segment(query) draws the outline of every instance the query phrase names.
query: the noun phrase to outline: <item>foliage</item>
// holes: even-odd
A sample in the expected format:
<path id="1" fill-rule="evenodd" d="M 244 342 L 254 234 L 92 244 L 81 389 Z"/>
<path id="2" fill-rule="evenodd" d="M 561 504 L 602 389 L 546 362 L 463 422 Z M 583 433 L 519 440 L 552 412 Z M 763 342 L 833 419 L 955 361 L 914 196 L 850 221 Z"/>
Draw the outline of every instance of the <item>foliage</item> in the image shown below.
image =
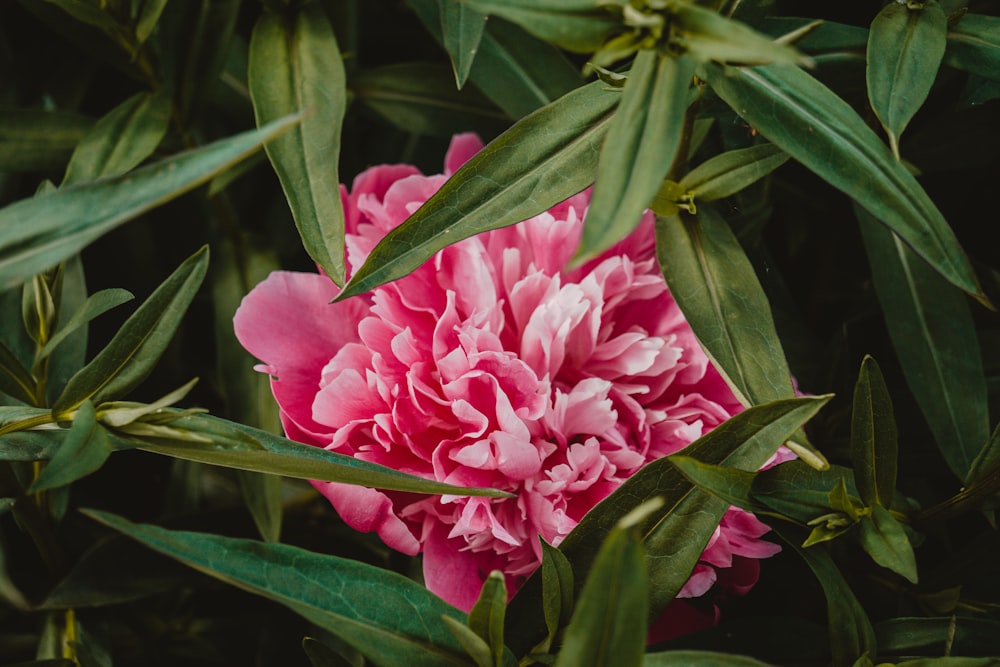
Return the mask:
<path id="1" fill-rule="evenodd" d="M 23 0 L 0 4 L 0 646 L 0 663 L 46 665 L 518 665 L 988 665 L 1000 654 L 1000 577 L 995 566 L 999 481 L 1000 261 L 990 198 L 1000 160 L 1000 9 L 986 0 L 909 0 L 858 6 L 776 0 L 240 0 Z M 672 292 L 704 348 L 747 409 L 676 456 L 650 464 L 592 511 L 558 549 L 543 543 L 543 566 L 511 600 L 501 577 L 490 577 L 468 616 L 413 582 L 413 562 L 348 529 L 303 480 L 318 479 L 412 492 L 497 496 L 495 489 L 458 489 L 285 440 L 264 378 L 233 338 L 231 319 L 241 297 L 272 268 L 319 266 L 350 297 L 407 274 L 448 243 L 533 216 L 593 185 L 579 263 L 630 233 L 644 208 L 655 210 L 657 257 Z M 724 602 L 720 626 L 646 648 L 647 628 L 683 585 L 729 504 L 749 509 L 768 522 L 785 546 L 749 596 Z M 490 143 L 403 224 L 385 236 L 354 276 L 344 274 L 344 218 L 338 186 L 372 163 L 403 162 L 434 169 L 452 133 L 475 131 Z M 785 441 L 801 460 L 757 471 Z"/>

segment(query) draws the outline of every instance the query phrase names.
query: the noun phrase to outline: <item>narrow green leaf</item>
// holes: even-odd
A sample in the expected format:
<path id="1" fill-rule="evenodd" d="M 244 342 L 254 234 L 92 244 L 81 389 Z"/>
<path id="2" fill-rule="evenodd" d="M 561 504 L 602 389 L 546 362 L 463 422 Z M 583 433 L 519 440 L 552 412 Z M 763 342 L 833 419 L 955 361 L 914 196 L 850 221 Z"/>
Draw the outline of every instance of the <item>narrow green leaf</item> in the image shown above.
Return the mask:
<path id="1" fill-rule="evenodd" d="M 1000 17 L 971 13 L 967 13 L 947 32 L 947 46 L 943 62 L 949 66 L 976 74 L 995 81 L 1000 80 Z"/>
<path id="2" fill-rule="evenodd" d="M 128 393 L 148 376 L 171 340 L 186 310 L 204 279 L 208 263 L 208 248 L 204 247 L 182 263 L 153 293 L 122 326 L 109 344 L 86 366 L 71 378 L 62 394 L 53 405 L 53 413 L 59 415 L 73 410 L 87 400 L 97 403 L 116 399 Z"/>
<path id="3" fill-rule="evenodd" d="M 939 210 L 916 180 L 849 105 L 812 77 L 796 68 L 775 65 L 728 70 L 716 65 L 706 65 L 701 73 L 717 94 L 762 135 L 832 185 L 846 193 L 885 225 L 892 229 L 949 281 L 982 301 L 987 301 L 965 255 Z M 849 163 L 852 169 L 840 168 Z"/>
<path id="4" fill-rule="evenodd" d="M 787 161 L 790 156 L 772 144 L 761 144 L 752 147 L 730 151 L 714 156 L 686 174 L 678 183 L 682 191 L 690 194 L 692 200 L 709 202 L 731 196 L 768 175 Z"/>
<path id="5" fill-rule="evenodd" d="M 768 301 L 749 260 L 725 220 L 709 206 L 700 207 L 697 217 L 685 215 L 657 218 L 657 256 L 668 286 L 702 346 L 744 406 L 756 405 L 795 395 L 786 359 L 776 332 Z"/>
<path id="6" fill-rule="evenodd" d="M 472 660 L 476 667 L 494 667 L 493 659 L 490 647 L 482 638 L 466 625 L 453 618 L 443 616 L 442 619 L 455 638 Z"/>
<path id="7" fill-rule="evenodd" d="M 457 0 L 440 0 L 440 13 L 444 47 L 450 56 L 457 86 L 461 88 L 467 80 L 484 32 L 487 17 Z"/>
<path id="8" fill-rule="evenodd" d="M 590 511 L 559 547 L 569 561 L 578 582 L 590 571 L 599 546 L 620 519 L 644 501 L 660 496 L 667 502 L 643 523 L 641 528 L 649 571 L 651 613 L 658 614 L 674 597 L 688 579 L 715 528 L 728 508 L 728 504 L 694 487 L 666 457 L 647 464 L 607 498 Z M 808 397 L 783 400 L 751 408 L 733 417 L 700 438 L 683 450 L 684 454 L 704 462 L 749 471 L 757 471 L 777 449 L 825 404 L 829 397 Z M 507 643 L 516 654 L 523 653 L 543 639 L 544 623 L 536 602 L 539 596 L 540 577 L 536 575 L 529 579 L 510 603 L 507 621 Z"/>
<path id="9" fill-rule="evenodd" d="M 17 202 L 0 210 L 0 286 L 21 282 L 74 254 L 108 231 L 210 180 L 216 175 L 240 161 L 296 122 L 298 118 L 285 118 L 260 129 L 240 134 L 147 166 L 119 177 L 62 188 L 48 194 Z"/>
<path id="10" fill-rule="evenodd" d="M 555 102 L 527 116 L 469 160 L 417 211 L 383 238 L 338 296 L 338 301 L 361 293 L 410 273 L 443 247 L 478 233 L 514 224 L 538 214 L 584 189 L 592 182 L 597 163 L 598 151 L 620 95 L 606 90 L 604 82 L 597 81 L 567 94 Z"/>
<path id="11" fill-rule="evenodd" d="M 601 149 L 592 199 L 585 218 L 582 238 L 577 254 L 577 262 L 591 259 L 631 232 L 639 222 L 644 211 L 656 195 L 673 162 L 681 141 L 690 95 L 694 65 L 689 59 L 647 49 L 640 51 L 634 62 L 622 95 L 622 99 L 611 123 Z"/>
<path id="12" fill-rule="evenodd" d="M 848 468 L 834 465 L 827 470 L 819 471 L 800 461 L 791 461 L 759 473 L 754 480 L 751 490 L 750 499 L 756 503 L 764 506 L 774 513 L 804 525 L 814 519 L 831 511 L 829 499 L 830 492 L 843 481 L 851 497 L 857 496 L 857 492 L 854 487 L 852 471 Z"/>
<path id="13" fill-rule="evenodd" d="M 738 507 L 754 512 L 760 512 L 761 506 L 753 501 L 750 495 L 753 482 L 759 473 L 703 463 L 691 457 L 677 454 L 667 457 L 688 480 L 702 490 Z"/>
<path id="14" fill-rule="evenodd" d="M 258 21 L 251 36 L 248 69 L 250 91 L 258 126 L 292 113 L 303 113 L 302 122 L 292 131 L 266 146 L 266 152 L 278 175 L 306 250 L 312 258 L 335 283 L 342 284 L 344 279 L 344 215 L 340 196 L 338 171 L 341 128 L 346 105 L 346 81 L 339 48 L 332 28 L 320 3 L 310 3 L 287 15 L 268 11 Z"/>
<path id="15" fill-rule="evenodd" d="M 53 324 L 56 328 L 52 336 L 42 349 L 36 351 L 34 362 L 37 366 L 43 359 L 47 366 L 46 405 L 51 405 L 63 390 L 70 378 L 85 365 L 87 352 L 88 328 L 80 326 L 68 332 L 68 327 L 75 326 L 74 315 L 81 311 L 88 297 L 86 277 L 81 256 L 76 254 L 61 264 L 61 289 L 54 295 L 58 312 Z M 51 342 L 56 338 L 61 339 L 56 343 Z M 112 294 L 118 290 L 112 290 Z"/>
<path id="16" fill-rule="evenodd" d="M 974 459 L 964 480 L 964 487 L 971 487 L 991 474 L 1000 466 L 1000 423 L 994 430 L 989 440 L 983 447 Z"/>
<path id="17" fill-rule="evenodd" d="M 305 479 L 346 483 L 382 489 L 420 493 L 497 497 L 509 497 L 506 492 L 489 489 L 459 487 L 408 475 L 396 470 L 317 447 L 295 442 L 262 430 L 207 415 L 184 415 L 181 411 L 164 410 L 171 418 L 168 425 L 182 432 L 197 436 L 197 441 L 171 440 L 155 437 L 131 436 L 143 450 L 190 461 Z"/>
<path id="18" fill-rule="evenodd" d="M 138 10 L 133 16 L 134 28 L 136 43 L 140 45 L 144 44 L 152 33 L 161 15 L 167 4 L 167 0 L 142 0 L 138 6 Z"/>
<path id="19" fill-rule="evenodd" d="M 0 342 L 0 391 L 18 400 L 28 404 L 36 404 L 35 390 L 37 383 L 30 373 L 4 344 Z"/>
<path id="20" fill-rule="evenodd" d="M 933 86 L 946 47 L 947 17 L 936 0 L 930 0 L 918 8 L 910 9 L 907 5 L 894 2 L 885 6 L 872 22 L 868 40 L 866 79 L 869 99 L 873 110 L 887 133 L 893 153 L 899 159 L 899 138 L 910 121 L 922 105 Z"/>
<path id="21" fill-rule="evenodd" d="M 749 657 L 708 651 L 686 650 L 688 651 L 670 651 L 646 654 L 642 663 L 644 667 L 675 667 L 681 665 L 692 667 L 770 667 L 768 664 Z"/>
<path id="22" fill-rule="evenodd" d="M 851 428 L 851 452 L 855 481 L 862 501 L 869 506 L 877 505 L 887 509 L 890 505 L 895 491 L 898 452 L 897 433 L 891 398 L 880 370 L 873 357 L 867 356 L 863 360 L 854 391 Z"/>
<path id="23" fill-rule="evenodd" d="M 613 33 L 625 29 L 620 20 L 594 0 L 462 0 L 466 4 L 484 14 L 499 16 L 519 25 L 527 31 L 545 41 L 573 52 L 586 53 L 596 51 Z"/>
<path id="24" fill-rule="evenodd" d="M 569 623 L 573 612 L 574 596 L 574 578 L 571 565 L 561 551 L 541 539 L 542 554 L 541 577 L 543 616 L 548 633 L 542 648 L 546 650 L 550 647 L 560 629 Z"/>
<path id="25" fill-rule="evenodd" d="M 61 446 L 67 432 L 64 428 L 57 430 L 31 431 L 22 431 L 4 434 L 0 441 L 0 461 L 34 461 L 50 459 Z"/>
<path id="26" fill-rule="evenodd" d="M 642 664 L 647 632 L 649 598 L 647 581 L 646 561 L 637 531 L 618 527 L 604 540 L 587 577 L 555 663 L 555 667 L 637 666 Z"/>
<path id="27" fill-rule="evenodd" d="M 97 422 L 94 405 L 86 400 L 78 409 L 68 434 L 64 441 L 29 489 L 29 493 L 36 493 L 67 485 L 98 470 L 112 453 L 113 449 L 106 432 Z"/>
<path id="28" fill-rule="evenodd" d="M 336 635 L 378 664 L 423 666 L 467 665 L 462 649 L 441 620 L 443 614 L 461 621 L 465 615 L 428 592 L 424 587 L 396 573 L 356 561 L 314 553 L 296 547 L 182 531 L 172 531 L 150 525 L 136 524 L 111 514 L 87 509 L 87 515 L 159 552 L 182 562 L 199 571 L 288 607 L 311 622 Z M 363 600 L 377 600 L 379 604 L 358 604 Z"/>
<path id="29" fill-rule="evenodd" d="M 497 106 L 511 118 L 517 119 L 550 103 L 583 83 L 579 70 L 556 48 L 534 37 L 516 25 L 493 16 L 488 22 L 469 75 L 470 80 Z M 439 43 L 443 43 L 438 0 L 406 0 L 408 4 Z"/>
<path id="30" fill-rule="evenodd" d="M 0 109 L 0 171 L 11 171 L 62 170 L 75 147 L 94 124 L 94 119 L 79 114 L 63 111 L 47 111 L 39 109 L 9 109 Z"/>
<path id="31" fill-rule="evenodd" d="M 398 63 L 356 73 L 351 80 L 351 89 L 356 99 L 397 127 L 411 133 L 450 137 L 460 130 L 474 130 L 488 136 L 499 134 L 509 125 L 508 119 L 474 88 L 467 88 L 460 91 L 456 89 L 453 75 L 446 65 L 422 63 Z"/>
<path id="32" fill-rule="evenodd" d="M 246 505 L 261 536 L 266 542 L 279 542 L 282 524 L 281 478 L 275 475 L 242 470 L 237 470 L 237 476 L 242 496 Z"/>
<path id="33" fill-rule="evenodd" d="M 833 665 L 851 665 L 860 656 L 866 653 L 874 656 L 876 648 L 875 634 L 865 611 L 853 593 L 828 551 L 822 546 L 806 549 L 799 546 L 801 539 L 797 539 L 788 528 L 779 525 L 772 528 L 800 554 L 816 577 L 823 589 L 826 599 L 829 642 Z"/>
<path id="34" fill-rule="evenodd" d="M 910 389 L 919 404 L 948 466 L 962 479 L 966 476 L 973 460 L 989 437 L 989 422 L 986 384 L 979 345 L 969 305 L 958 290 L 946 282 L 895 235 L 878 225 L 872 224 L 871 217 L 856 207 L 855 212 L 861 221 L 861 229 L 875 287 L 892 342 Z"/>
<path id="35" fill-rule="evenodd" d="M 886 508 L 877 505 L 872 507 L 872 513 L 862 519 L 859 525 L 859 536 L 860 544 L 876 563 L 899 574 L 915 585 L 918 580 L 917 565 L 911 544 L 902 525 L 896 520 Z"/>
<path id="36" fill-rule="evenodd" d="M 507 590 L 503 573 L 499 571 L 492 571 L 484 583 L 479 598 L 469 613 L 468 626 L 476 635 L 483 639 L 489 648 L 493 667 L 501 667 L 503 663 L 504 647 L 504 620 L 507 603 Z"/>
<path id="37" fill-rule="evenodd" d="M 114 308 L 133 299 L 134 295 L 126 290 L 115 288 L 109 288 L 90 295 L 49 340 L 36 356 L 38 360 L 45 359 L 68 337 L 97 317 Z"/>
<path id="38" fill-rule="evenodd" d="M 946 646 L 952 646 L 952 651 L 972 655 L 990 656 L 996 652 L 996 639 L 1000 630 L 1000 622 L 984 614 L 975 616 L 953 615 L 938 617 L 905 617 L 888 619 L 876 626 L 880 651 L 888 655 L 940 655 Z M 950 658 L 956 660 L 983 661 L 957 665 L 954 667 L 996 667 L 997 657 L 982 658 Z M 935 663 L 924 667 L 938 667 Z"/>
<path id="39" fill-rule="evenodd" d="M 99 120 L 83 138 L 74 151 L 66 170 L 62 185 L 64 186 L 105 177 L 119 176 L 129 171 L 152 154 L 166 133 L 170 121 L 171 101 L 169 93 L 164 90 L 157 93 L 140 93 L 129 98 Z"/>

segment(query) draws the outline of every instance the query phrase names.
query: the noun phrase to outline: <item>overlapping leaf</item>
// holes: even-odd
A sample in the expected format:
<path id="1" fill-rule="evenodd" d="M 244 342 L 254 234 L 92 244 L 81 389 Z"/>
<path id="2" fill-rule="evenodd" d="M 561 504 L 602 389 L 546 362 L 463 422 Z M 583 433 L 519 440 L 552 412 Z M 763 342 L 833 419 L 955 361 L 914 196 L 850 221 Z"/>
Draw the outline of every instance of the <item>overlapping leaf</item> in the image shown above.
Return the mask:
<path id="1" fill-rule="evenodd" d="M 609 36 L 623 28 L 620 19 L 595 0 L 462 0 L 467 4 L 483 14 L 499 16 L 519 25 L 530 33 L 546 41 L 571 51 L 585 53 L 597 50 Z"/>
<path id="2" fill-rule="evenodd" d="M 441 25 L 444 45 L 450 56 L 457 86 L 461 88 L 468 78 L 481 41 L 486 24 L 487 17 L 458 0 L 440 0 Z"/>
<path id="3" fill-rule="evenodd" d="M 865 357 L 855 387 L 853 403 L 851 433 L 851 448 L 856 484 L 862 500 L 866 505 L 886 508 L 890 506 L 895 489 L 897 469 L 897 431 L 891 400 L 879 367 L 871 357 Z"/>
<path id="4" fill-rule="evenodd" d="M 705 65 L 701 72 L 714 91 L 761 134 L 832 185 L 844 192 L 897 234 L 949 281 L 979 299 L 986 300 L 969 262 L 941 213 L 922 187 L 847 103 L 805 72 L 791 67 L 776 65 L 728 70 L 716 65 Z"/>

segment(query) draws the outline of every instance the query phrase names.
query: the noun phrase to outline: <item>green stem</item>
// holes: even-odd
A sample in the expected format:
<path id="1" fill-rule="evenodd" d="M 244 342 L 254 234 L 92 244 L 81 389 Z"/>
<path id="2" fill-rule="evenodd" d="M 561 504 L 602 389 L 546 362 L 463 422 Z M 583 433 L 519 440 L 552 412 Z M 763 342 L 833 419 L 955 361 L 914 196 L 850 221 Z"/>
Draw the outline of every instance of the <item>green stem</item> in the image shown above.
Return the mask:
<path id="1" fill-rule="evenodd" d="M 1000 491 L 1000 467 L 997 467 L 984 477 L 946 500 L 916 514 L 913 519 L 914 523 L 923 524 L 939 522 L 978 508 L 985 501 Z"/>

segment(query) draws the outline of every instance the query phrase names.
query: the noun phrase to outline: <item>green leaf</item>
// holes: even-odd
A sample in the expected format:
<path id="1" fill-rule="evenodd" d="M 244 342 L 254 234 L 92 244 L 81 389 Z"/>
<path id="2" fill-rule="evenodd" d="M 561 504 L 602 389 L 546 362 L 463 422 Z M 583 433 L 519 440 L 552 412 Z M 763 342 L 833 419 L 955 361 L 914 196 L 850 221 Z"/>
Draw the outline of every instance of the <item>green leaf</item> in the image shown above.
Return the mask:
<path id="1" fill-rule="evenodd" d="M 4 344 L 0 341 L 0 391 L 22 402 L 33 405 L 38 401 L 35 395 L 37 383 L 30 373 Z"/>
<path id="2" fill-rule="evenodd" d="M 356 99 L 399 128 L 418 135 L 433 135 L 449 137 L 458 131 L 472 129 L 489 136 L 498 134 L 508 127 L 509 120 L 475 89 L 469 88 L 460 91 L 456 89 L 453 75 L 445 65 L 421 63 L 399 63 L 356 73 L 351 79 L 351 89 Z"/>
<path id="3" fill-rule="evenodd" d="M 969 305 L 960 292 L 946 282 L 895 235 L 873 222 L 867 214 L 856 208 L 875 287 L 892 342 L 910 389 L 924 414 L 946 463 L 960 479 L 966 476 L 973 460 L 989 436 L 987 391 L 980 350 Z"/>
<path id="4" fill-rule="evenodd" d="M 8 109 L 0 109 L 0 171 L 18 171 L 61 170 L 72 154 L 75 147 L 94 124 L 93 118 L 66 111 L 47 111 L 39 109 Z"/>
<path id="5" fill-rule="evenodd" d="M 730 151 L 714 156 L 686 174 L 678 183 L 682 191 L 690 194 L 690 199 L 708 202 L 724 198 L 735 194 L 769 174 L 787 161 L 790 156 L 772 144 L 761 144 L 752 147 Z"/>
<path id="6" fill-rule="evenodd" d="M 410 273 L 445 246 L 481 232 L 515 224 L 547 210 L 587 187 L 593 180 L 600 146 L 620 94 L 607 91 L 604 82 L 597 81 L 572 92 L 521 120 L 467 162 L 418 210 L 381 240 L 339 295 L 337 300 L 360 294 Z"/>
<path id="7" fill-rule="evenodd" d="M 262 538 L 268 542 L 276 542 L 280 541 L 282 522 L 282 502 L 281 495 L 282 481 L 280 477 L 274 475 L 242 470 L 238 470 L 237 476 L 242 496 L 247 507 Z"/>
<path id="8" fill-rule="evenodd" d="M 442 614 L 461 621 L 464 615 L 430 593 L 422 586 L 396 573 L 352 560 L 313 553 L 296 547 L 190 532 L 168 530 L 151 525 L 135 524 L 109 513 L 86 510 L 87 515 L 159 552 L 178 560 L 199 571 L 286 606 L 311 622 L 336 635 L 378 664 L 424 666 L 467 665 L 462 649 L 441 620 Z M 377 601 L 378 604 L 358 604 L 364 600 Z"/>
<path id="9" fill-rule="evenodd" d="M 655 653 L 649 653 L 645 655 L 642 663 L 643 667 L 673 667 L 681 665 L 692 667 L 769 667 L 768 664 L 749 657 L 708 651 L 688 650 L 684 651 L 670 651 Z"/>
<path id="10" fill-rule="evenodd" d="M 740 22 L 726 18 L 718 12 L 685 0 L 672 0 L 667 3 L 671 24 L 671 46 L 680 49 L 691 58 L 700 62 L 710 62 L 752 65 L 775 63 L 811 66 L 812 60 L 799 53 L 794 47 L 775 41 Z"/>
<path id="11" fill-rule="evenodd" d="M 95 410 L 92 403 L 85 401 L 77 411 L 68 435 L 29 489 L 28 493 L 36 493 L 67 485 L 98 470 L 112 453 L 113 449 L 104 428 L 97 423 Z"/>
<path id="12" fill-rule="evenodd" d="M 965 478 L 963 486 L 968 488 L 983 480 L 1000 467 L 1000 424 L 998 424 L 987 443 L 982 448 L 973 461 Z"/>
<path id="13" fill-rule="evenodd" d="M 53 406 L 53 414 L 60 415 L 70 412 L 87 400 L 97 403 L 116 399 L 127 394 L 148 376 L 171 340 L 186 310 L 204 279 L 208 263 L 208 247 L 203 247 L 179 266 L 153 293 L 122 326 L 109 344 L 86 366 L 73 376 Z"/>
<path id="14" fill-rule="evenodd" d="M 318 640 L 310 637 L 304 637 L 302 643 L 303 649 L 310 661 L 312 667 L 352 667 L 353 663 L 348 661 L 333 649 L 327 646 Z"/>
<path id="15" fill-rule="evenodd" d="M 517 24 L 530 33 L 545 41 L 570 51 L 585 53 L 597 50 L 612 33 L 625 29 L 620 20 L 594 0 L 463 0 L 464 3 L 484 14 L 498 16 Z"/>
<path id="16" fill-rule="evenodd" d="M 144 44 L 152 33 L 161 15 L 167 4 L 167 0 L 143 0 L 138 4 L 138 9 L 133 16 L 136 43 L 140 45 Z"/>
<path id="17" fill-rule="evenodd" d="M 140 93 L 129 98 L 99 120 L 81 140 L 70 159 L 62 185 L 64 186 L 105 177 L 119 176 L 129 171 L 152 154 L 166 133 L 170 121 L 171 99 L 166 90 L 155 93 Z"/>
<path id="18" fill-rule="evenodd" d="M 855 482 L 863 502 L 869 506 L 878 505 L 887 509 L 890 505 L 895 491 L 898 451 L 897 432 L 892 403 L 880 369 L 872 357 L 865 356 L 854 391 L 851 430 L 851 451 Z"/>
<path id="19" fill-rule="evenodd" d="M 753 501 L 750 495 L 753 483 L 759 472 L 741 470 L 703 463 L 691 457 L 675 454 L 668 458 L 689 481 L 703 490 L 725 501 L 729 504 L 754 512 L 760 512 L 761 506 Z"/>
<path id="20" fill-rule="evenodd" d="M 534 37 L 516 25 L 493 16 L 488 22 L 469 75 L 470 80 L 497 106 L 511 118 L 517 119 L 550 103 L 583 83 L 579 70 L 556 48 Z M 421 21 L 439 43 L 443 43 L 438 0 L 407 0 L 407 4 L 416 12 Z"/>
<path id="21" fill-rule="evenodd" d="M 634 61 L 619 105 L 602 146 L 592 198 L 584 222 L 584 229 L 576 261 L 592 259 L 632 231 L 639 222 L 643 212 L 654 198 L 675 159 L 681 141 L 690 95 L 694 67 L 690 60 L 652 50 L 641 50 Z"/>
<path id="22" fill-rule="evenodd" d="M 786 359 L 776 332 L 769 304 L 752 266 L 725 220 L 709 206 L 699 208 L 698 216 L 681 215 L 657 218 L 657 257 L 670 290 L 702 346 L 743 405 L 757 405 L 795 395 Z"/>
<path id="23" fill-rule="evenodd" d="M 876 563 L 899 574 L 915 585 L 918 580 L 917 565 L 911 544 L 902 525 L 896 520 L 886 508 L 875 504 L 872 508 L 872 513 L 862 519 L 859 525 L 859 536 L 860 544 Z"/>
<path id="24" fill-rule="evenodd" d="M 868 96 L 873 110 L 887 133 L 894 154 L 899 160 L 899 138 L 910 121 L 925 101 L 934 83 L 946 47 L 947 17 L 936 0 L 930 0 L 918 8 L 911 9 L 905 4 L 891 2 L 883 8 L 871 24 L 867 50 L 867 82 Z"/>
<path id="25" fill-rule="evenodd" d="M 200 185 L 244 158 L 296 122 L 297 118 L 286 118 L 260 129 L 237 135 L 150 165 L 118 177 L 61 188 L 48 194 L 17 202 L 0 210 L 0 286 L 20 282 L 71 256 L 111 229 Z"/>
<path id="26" fill-rule="evenodd" d="M 128 435 L 144 450 L 185 460 L 296 478 L 345 483 L 382 489 L 419 493 L 448 494 L 468 496 L 509 497 L 506 492 L 489 489 L 459 487 L 409 475 L 396 470 L 317 447 L 298 443 L 259 429 L 207 415 L 190 415 L 174 410 L 163 410 L 169 417 L 169 425 L 180 432 L 195 436 L 188 440 L 175 440 L 149 436 Z"/>
<path id="27" fill-rule="evenodd" d="M 656 615 L 671 601 L 687 580 L 718 523 L 728 508 L 728 504 L 694 487 L 666 457 L 647 464 L 587 514 L 561 544 L 560 549 L 569 561 L 578 582 L 590 571 L 600 545 L 620 519 L 644 501 L 660 496 L 667 502 L 643 523 L 641 527 L 650 582 L 650 612 Z M 750 408 L 726 421 L 687 447 L 682 453 L 704 462 L 755 472 L 806 421 L 816 414 L 829 397 L 810 397 L 784 400 Z M 517 655 L 528 650 L 543 638 L 544 624 L 535 601 L 539 596 L 540 577 L 536 575 L 529 579 L 511 602 L 507 620 L 508 632 L 507 643 Z"/>
<path id="28" fill-rule="evenodd" d="M 996 653 L 996 639 L 1000 630 L 1000 622 L 984 615 L 969 616 L 959 615 L 951 615 L 943 617 L 911 617 L 893 618 L 876 625 L 880 651 L 890 655 L 940 655 L 946 646 L 952 646 L 952 651 L 973 655 L 989 656 Z M 987 665 L 996 665 L 996 657 L 988 658 L 951 658 L 951 660 L 981 660 Z M 962 667 L 978 667 L 984 663 L 973 663 Z"/>
<path id="29" fill-rule="evenodd" d="M 328 276 L 340 286 L 344 280 L 344 216 L 340 195 L 338 170 L 341 128 L 346 105 L 346 80 L 339 48 L 333 31 L 320 3 L 311 3 L 285 15 L 267 11 L 257 22 L 250 43 L 248 75 L 255 116 L 260 126 L 292 113 L 303 113 L 302 122 L 292 131 L 266 146 L 266 152 L 279 177 L 306 251 Z"/>
<path id="30" fill-rule="evenodd" d="M 507 603 L 507 591 L 503 572 L 494 570 L 489 575 L 483 585 L 479 598 L 469 613 L 468 626 L 475 634 L 484 640 L 491 652 L 491 665 L 499 667 L 503 664 L 504 648 L 504 619 Z"/>
<path id="31" fill-rule="evenodd" d="M 728 70 L 716 65 L 706 65 L 701 73 L 716 93 L 762 135 L 832 185 L 844 192 L 899 235 L 949 281 L 977 298 L 986 302 L 969 262 L 939 210 L 916 180 L 849 105 L 812 77 L 796 68 L 775 65 Z M 852 169 L 840 168 L 849 163 Z"/>
<path id="32" fill-rule="evenodd" d="M 642 664 L 646 641 L 649 600 L 646 560 L 637 530 L 617 526 L 603 542 L 590 570 L 579 597 L 571 620 L 566 629 L 563 643 L 556 659 L 555 667 L 637 666 Z"/>
<path id="33" fill-rule="evenodd" d="M 450 56 L 458 89 L 463 86 L 468 77 L 480 44 L 486 24 L 486 17 L 458 0 L 440 0 L 440 13 L 444 47 Z"/>
<path id="34" fill-rule="evenodd" d="M 133 299 L 134 295 L 125 289 L 111 288 L 97 292 L 86 299 L 80 306 L 49 340 L 39 352 L 36 359 L 41 360 L 47 358 L 59 345 L 80 328 L 84 326 L 97 317 L 114 308 Z"/>
<path id="35" fill-rule="evenodd" d="M 858 601 L 828 551 L 821 546 L 805 549 L 799 546 L 800 539 L 793 537 L 791 531 L 783 526 L 772 527 L 803 558 L 823 588 L 826 599 L 829 642 L 833 665 L 850 665 L 862 654 L 874 655 L 876 647 L 874 631 L 864 609 Z"/>
<path id="36" fill-rule="evenodd" d="M 574 578 L 571 565 L 561 551 L 540 539 L 542 551 L 541 577 L 543 616 L 548 633 L 541 650 L 548 650 L 560 629 L 567 625 L 571 618 L 574 601 Z"/>
<path id="37" fill-rule="evenodd" d="M 57 310 L 56 317 L 51 326 L 56 327 L 54 332 L 50 331 L 51 338 L 47 341 L 41 350 L 36 349 L 33 362 L 36 367 L 43 364 L 47 370 L 46 389 L 46 405 L 51 405 L 62 391 L 69 380 L 77 371 L 85 365 L 87 352 L 88 332 L 87 327 L 77 327 L 72 331 L 62 332 L 72 326 L 76 326 L 73 316 L 80 311 L 88 297 L 86 278 L 81 256 L 77 254 L 61 264 L 61 289 L 54 294 Z M 51 342 L 56 338 L 60 339 L 55 345 Z"/>
<path id="38" fill-rule="evenodd" d="M 493 667 L 493 659 L 490 647 L 483 639 L 467 626 L 452 618 L 443 615 L 442 619 L 446 625 L 477 667 Z"/>
<path id="39" fill-rule="evenodd" d="M 770 509 L 774 513 L 804 525 L 817 517 L 830 512 L 829 493 L 843 481 L 849 492 L 856 496 L 852 473 L 849 468 L 834 465 L 827 470 L 819 471 L 800 461 L 790 461 L 781 465 L 759 473 L 753 481 L 750 496 L 751 500 Z"/>
<path id="40" fill-rule="evenodd" d="M 947 46 L 943 62 L 947 65 L 982 76 L 995 81 L 1000 79 L 1000 17 L 969 13 L 963 16 L 956 25 L 951 27 L 947 34 Z"/>
<path id="41" fill-rule="evenodd" d="M 60 430 L 26 431 L 7 433 L 0 438 L 0 461 L 34 461 L 50 459 L 61 446 L 67 431 L 61 428 Z"/>

